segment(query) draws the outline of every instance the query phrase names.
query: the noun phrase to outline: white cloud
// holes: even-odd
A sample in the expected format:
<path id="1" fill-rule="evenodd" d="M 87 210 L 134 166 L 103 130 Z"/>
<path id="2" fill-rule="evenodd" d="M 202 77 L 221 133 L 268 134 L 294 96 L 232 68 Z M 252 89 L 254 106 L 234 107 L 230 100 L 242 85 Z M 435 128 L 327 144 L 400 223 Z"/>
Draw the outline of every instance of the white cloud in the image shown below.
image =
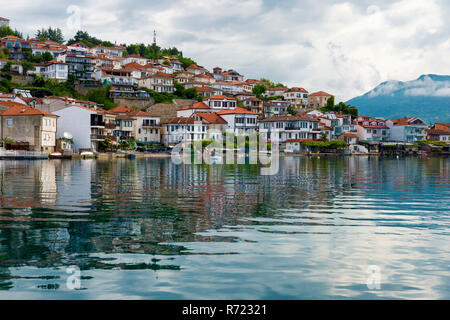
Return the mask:
<path id="1" fill-rule="evenodd" d="M 325 4 L 310 0 L 274 2 L 270 0 L 222 0 L 134 1 L 115 0 L 107 2 L 79 1 L 82 12 L 82 26 L 91 34 L 99 38 L 120 43 L 151 42 L 153 29 L 157 30 L 159 44 L 163 46 L 177 46 L 182 52 L 210 69 L 217 65 L 226 68 L 234 68 L 248 77 L 257 78 L 264 77 L 293 86 L 302 86 L 310 91 L 323 90 L 335 94 L 338 100 L 345 100 L 368 91 L 383 81 L 395 79 L 415 79 L 418 75 L 433 73 L 450 74 L 450 32 L 447 20 L 450 5 L 444 0 L 398 0 L 394 2 L 378 0 L 374 4 L 363 6 L 360 1 L 325 0 Z M 19 0 L 2 9 L 2 15 L 11 19 L 12 26 L 32 35 L 37 28 L 51 26 L 64 28 L 67 15 L 65 11 L 71 1 L 55 1 L 50 5 L 42 0 L 32 2 Z M 447 94 L 444 89 L 438 94 Z"/>

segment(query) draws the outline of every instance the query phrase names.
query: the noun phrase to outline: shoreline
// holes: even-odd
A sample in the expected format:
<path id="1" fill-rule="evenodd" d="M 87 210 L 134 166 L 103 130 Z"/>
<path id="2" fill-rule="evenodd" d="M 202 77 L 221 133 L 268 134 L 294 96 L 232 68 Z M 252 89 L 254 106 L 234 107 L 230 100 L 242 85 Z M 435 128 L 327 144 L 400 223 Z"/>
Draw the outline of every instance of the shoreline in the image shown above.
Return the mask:
<path id="1" fill-rule="evenodd" d="M 171 158 L 171 152 L 147 153 L 138 153 L 140 152 L 133 153 L 129 153 L 98 153 L 92 156 L 82 156 L 77 154 L 70 157 L 30 157 L 16 156 L 0 157 L 0 161 L 5 160 L 12 160 L 16 161 L 21 160 L 82 160 L 87 159 L 104 160 L 127 159 L 131 155 L 134 157 L 131 159 L 144 159 L 149 158 L 160 159 Z M 307 157 L 311 158 L 330 157 L 338 157 L 365 156 L 374 157 L 372 156 L 387 158 L 398 158 L 396 159 L 416 157 L 418 158 L 443 157 L 449 157 L 450 153 L 435 153 L 423 155 L 419 154 L 407 154 L 398 156 L 379 153 L 351 153 L 347 154 L 339 153 L 291 153 L 279 152 L 279 157 Z M 250 155 L 246 154 L 246 158 Z"/>

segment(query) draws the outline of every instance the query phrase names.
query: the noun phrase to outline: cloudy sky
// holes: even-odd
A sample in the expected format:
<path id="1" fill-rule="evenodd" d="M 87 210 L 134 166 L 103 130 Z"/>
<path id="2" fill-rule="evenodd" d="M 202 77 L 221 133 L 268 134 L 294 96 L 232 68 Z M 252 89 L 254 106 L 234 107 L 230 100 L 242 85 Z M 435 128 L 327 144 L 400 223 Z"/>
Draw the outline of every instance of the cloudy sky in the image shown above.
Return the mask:
<path id="1" fill-rule="evenodd" d="M 323 90 L 336 95 L 339 100 L 345 100 L 364 93 L 385 80 L 411 80 L 428 73 L 450 74 L 450 2 L 446 0 L 354 0 L 344 1 L 322 0 L 187 0 L 145 1 L 141 0 L 71 1 L 15 0 L 2 7 L 0 16 L 9 18 L 12 27 L 32 36 L 39 27 L 61 27 L 67 40 L 73 35 L 78 27 L 99 38 L 119 43 L 152 42 L 153 29 L 157 29 L 157 43 L 163 47 L 175 46 L 200 64 L 210 69 L 216 66 L 235 69 L 249 78 L 268 78 L 275 82 L 282 82 L 290 86 L 301 86 L 311 92 Z"/>

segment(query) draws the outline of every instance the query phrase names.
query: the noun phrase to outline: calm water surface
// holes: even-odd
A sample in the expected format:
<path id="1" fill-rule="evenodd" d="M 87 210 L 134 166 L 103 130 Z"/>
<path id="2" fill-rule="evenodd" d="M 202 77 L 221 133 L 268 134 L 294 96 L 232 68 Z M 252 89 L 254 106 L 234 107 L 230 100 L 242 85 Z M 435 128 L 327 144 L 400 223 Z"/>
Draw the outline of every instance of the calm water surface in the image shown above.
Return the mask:
<path id="1" fill-rule="evenodd" d="M 272 176 L 261 176 L 257 165 L 174 165 L 167 159 L 116 160 L 112 162 L 91 160 L 69 161 L 0 161 L 0 299 L 141 299 L 306 299 L 351 298 L 450 299 L 450 158 L 408 159 L 392 159 L 373 157 L 306 158 L 287 157 L 281 159 L 279 174 Z M 72 290 L 67 287 L 67 267 L 74 265 L 81 269 L 81 290 Z M 381 288 L 369 290 L 367 267 L 375 264 L 380 270 Z"/>

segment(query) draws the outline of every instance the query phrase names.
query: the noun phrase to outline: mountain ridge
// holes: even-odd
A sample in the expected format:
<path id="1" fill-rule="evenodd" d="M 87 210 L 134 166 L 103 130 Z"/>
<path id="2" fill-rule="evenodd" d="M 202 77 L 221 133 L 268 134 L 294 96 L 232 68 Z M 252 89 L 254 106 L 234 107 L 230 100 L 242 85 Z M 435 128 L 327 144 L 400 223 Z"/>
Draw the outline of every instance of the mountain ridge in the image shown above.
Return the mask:
<path id="1" fill-rule="evenodd" d="M 450 75 L 427 74 L 423 74 L 416 79 L 408 81 L 392 80 L 384 81 L 370 91 L 349 100 L 345 103 L 358 107 L 360 114 L 386 118 L 397 118 L 407 116 L 415 116 L 420 118 L 428 123 L 441 122 L 450 122 Z"/>

